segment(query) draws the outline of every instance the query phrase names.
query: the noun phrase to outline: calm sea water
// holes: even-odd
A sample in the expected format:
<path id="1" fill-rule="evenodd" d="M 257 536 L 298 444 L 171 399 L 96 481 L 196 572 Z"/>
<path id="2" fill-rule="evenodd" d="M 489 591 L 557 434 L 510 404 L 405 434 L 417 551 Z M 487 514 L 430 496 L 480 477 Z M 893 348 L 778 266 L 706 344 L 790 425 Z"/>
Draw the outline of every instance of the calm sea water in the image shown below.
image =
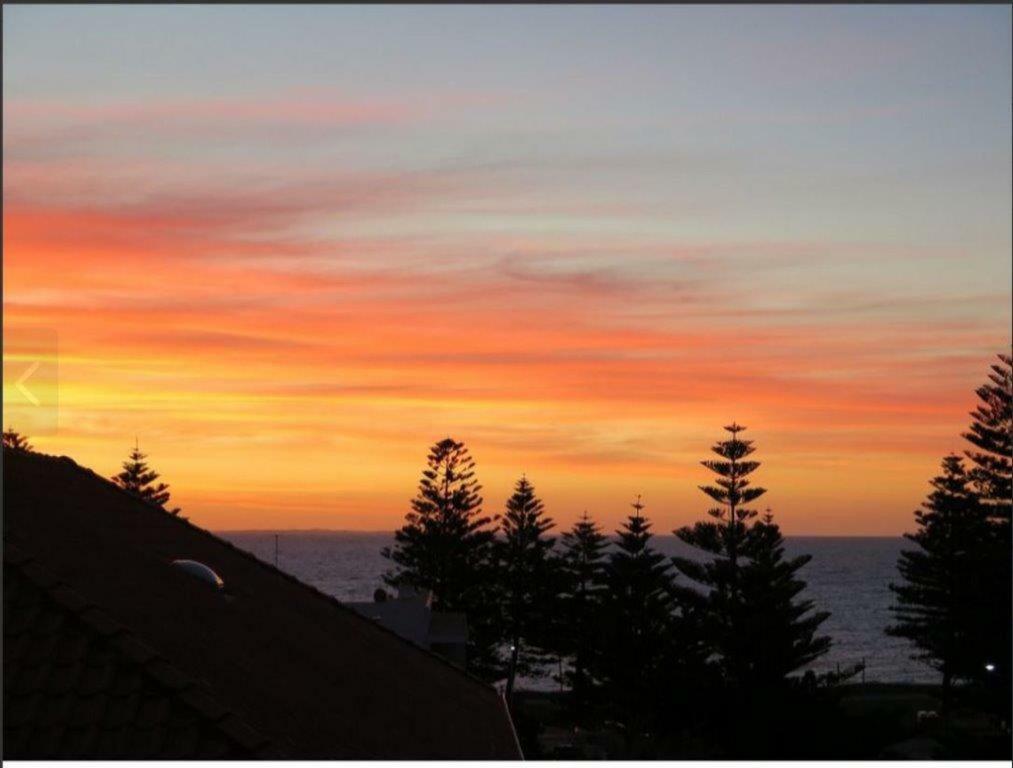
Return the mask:
<path id="1" fill-rule="evenodd" d="M 884 628 L 892 621 L 889 608 L 893 600 L 887 584 L 897 579 L 896 560 L 906 541 L 900 538 L 800 537 L 788 539 L 788 554 L 809 553 L 814 559 L 801 571 L 808 584 L 807 596 L 821 609 L 832 612 L 822 629 L 834 639 L 831 651 L 813 666 L 818 672 L 865 661 L 867 681 L 902 682 L 937 682 L 938 676 L 924 664 L 909 659 L 911 649 L 906 641 L 884 635 Z M 389 564 L 379 553 L 382 547 L 393 542 L 392 534 L 350 532 L 312 531 L 278 533 L 278 567 L 342 601 L 369 601 Z M 221 535 L 266 562 L 275 562 L 275 534 L 271 532 L 225 532 Z M 657 536 L 653 541 L 659 550 L 669 555 L 695 553 L 673 536 Z"/>

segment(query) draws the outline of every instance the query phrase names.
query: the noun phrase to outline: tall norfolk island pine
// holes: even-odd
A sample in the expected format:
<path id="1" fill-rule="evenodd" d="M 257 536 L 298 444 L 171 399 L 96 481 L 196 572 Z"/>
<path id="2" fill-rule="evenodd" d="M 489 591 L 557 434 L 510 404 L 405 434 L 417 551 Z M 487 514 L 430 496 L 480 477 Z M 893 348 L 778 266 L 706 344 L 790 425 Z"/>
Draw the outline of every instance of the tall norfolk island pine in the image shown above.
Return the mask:
<path id="1" fill-rule="evenodd" d="M 594 686 L 592 674 L 599 639 L 605 555 L 608 541 L 601 528 L 585 513 L 575 522 L 571 530 L 562 534 L 562 551 L 559 561 L 563 582 L 560 614 L 558 618 L 558 645 L 561 652 L 571 658 L 573 668 L 565 674 L 570 685 L 577 717 L 584 715 Z"/>
<path id="2" fill-rule="evenodd" d="M 123 470 L 111 479 L 129 493 L 164 509 L 170 498 L 169 487 L 166 483 L 154 484 L 160 475 L 154 470 L 149 468 L 145 460 L 148 456 L 140 451 L 136 441 L 127 461 L 122 463 Z M 180 511 L 179 507 L 167 510 L 170 514 L 177 515 Z"/>
<path id="3" fill-rule="evenodd" d="M 708 590 L 705 595 L 688 589 L 679 590 L 686 600 L 695 605 L 704 619 L 707 639 L 719 659 L 725 680 L 732 685 L 754 689 L 784 682 L 785 677 L 829 650 L 829 639 L 815 636 L 816 629 L 828 616 L 823 613 L 810 614 L 811 602 L 795 600 L 806 584 L 795 575 L 810 559 L 808 555 L 784 561 L 781 533 L 770 517 L 752 523 L 758 512 L 745 506 L 765 493 L 764 488 L 752 487 L 748 477 L 761 465 L 746 458 L 755 451 L 751 441 L 738 438 L 744 427 L 733 423 L 725 428 L 732 438 L 716 443 L 712 449 L 721 459 L 704 461 L 703 465 L 718 475 L 714 486 L 701 486 L 701 490 L 719 505 L 708 512 L 713 519 L 675 530 L 675 534 L 686 543 L 713 556 L 704 562 L 682 557 L 672 558 L 679 571 Z"/>
<path id="4" fill-rule="evenodd" d="M 605 642 L 597 666 L 610 704 L 615 707 L 620 718 L 627 720 L 627 726 L 642 727 L 656 710 L 659 699 L 669 692 L 661 690 L 671 633 L 675 602 L 672 586 L 671 563 L 650 545 L 651 525 L 642 513 L 644 508 L 639 497 L 633 505 L 634 511 L 616 533 L 618 538 L 604 568 L 605 598 L 603 609 Z"/>
<path id="5" fill-rule="evenodd" d="M 395 532 L 395 546 L 382 549 L 382 555 L 392 561 L 395 567 L 383 577 L 390 586 L 408 585 L 433 592 L 433 609 L 466 613 L 469 627 L 469 666 L 481 673 L 496 662 L 491 634 L 493 623 L 490 594 L 494 531 L 490 526 L 494 519 L 482 514 L 481 487 L 475 478 L 475 464 L 464 444 L 447 437 L 432 447 L 404 525 Z"/>
<path id="6" fill-rule="evenodd" d="M 748 522 L 757 515 L 756 511 L 743 507 L 766 492 L 764 488 L 751 488 L 747 477 L 759 467 L 759 462 L 743 460 L 754 451 L 752 441 L 740 440 L 738 435 L 744 428 L 734 423 L 723 428 L 733 436 L 730 440 L 718 442 L 711 448 L 721 459 L 700 462 L 719 476 L 715 486 L 700 486 L 701 490 L 719 504 L 707 512 L 714 520 L 698 522 L 673 531 L 682 541 L 713 556 L 709 561 L 698 561 L 682 557 L 673 558 L 676 568 L 688 577 L 710 590 L 704 595 L 687 590 L 682 590 L 685 600 L 696 604 L 706 619 L 706 633 L 713 648 L 719 655 L 726 678 L 734 679 L 742 675 L 741 667 L 748 656 L 748 639 L 742 636 L 742 602 L 740 592 L 740 562 L 748 531 Z"/>
<path id="7" fill-rule="evenodd" d="M 951 682 L 958 678 L 969 679 L 980 677 L 987 659 L 987 638 L 981 633 L 978 617 L 983 607 L 980 562 L 990 534 L 986 514 L 971 486 L 971 480 L 957 455 L 949 455 L 942 462 L 943 472 L 932 481 L 933 490 L 915 515 L 919 531 L 904 536 L 919 548 L 903 551 L 897 564 L 904 583 L 890 586 L 899 603 L 892 608 L 898 623 L 886 629 L 889 634 L 910 639 L 919 650 L 913 658 L 927 662 L 942 673 L 944 707 L 948 705 Z"/>
<path id="8" fill-rule="evenodd" d="M 982 616 L 981 633 L 988 641 L 988 662 L 996 669 L 986 674 L 1001 679 L 1005 688 L 1004 698 L 1009 712 L 1011 676 L 1010 654 L 1013 619 L 1011 612 L 1013 576 L 1011 569 L 1011 513 L 1013 509 L 1013 356 L 1000 353 L 998 363 L 992 365 L 988 381 L 975 392 L 981 402 L 972 414 L 972 423 L 969 431 L 963 435 L 975 448 L 965 453 L 971 464 L 969 476 L 989 521 L 991 535 L 981 557 L 982 587 L 987 604 Z"/>
<path id="9" fill-rule="evenodd" d="M 501 577 L 505 638 L 511 643 L 507 673 L 506 696 L 511 701 L 517 674 L 529 675 L 537 672 L 541 655 L 535 649 L 546 644 L 546 628 L 552 620 L 550 602 L 555 597 L 551 552 L 555 539 L 545 535 L 555 524 L 545 513 L 543 503 L 535 494 L 534 486 L 523 476 L 517 483 L 513 495 L 507 500 L 505 512 L 501 519 L 501 538 L 496 541 L 497 564 Z"/>
<path id="10" fill-rule="evenodd" d="M 784 559 L 784 539 L 769 510 L 749 529 L 748 560 L 742 567 L 741 594 L 743 605 L 743 631 L 749 642 L 748 662 L 744 671 L 751 683 L 761 690 L 769 690 L 781 684 L 789 674 L 810 663 L 829 650 L 832 641 L 829 637 L 816 635 L 818 628 L 829 616 L 829 612 L 815 611 L 813 601 L 799 597 L 807 585 L 797 575 L 798 571 L 813 558 L 807 554 L 788 559 Z"/>

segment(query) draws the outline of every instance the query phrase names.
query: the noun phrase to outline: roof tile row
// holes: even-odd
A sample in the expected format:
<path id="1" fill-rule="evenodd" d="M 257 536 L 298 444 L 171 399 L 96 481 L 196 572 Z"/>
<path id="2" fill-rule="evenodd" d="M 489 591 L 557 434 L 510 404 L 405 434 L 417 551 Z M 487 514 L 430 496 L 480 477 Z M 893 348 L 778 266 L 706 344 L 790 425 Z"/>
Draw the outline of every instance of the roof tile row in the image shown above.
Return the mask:
<path id="1" fill-rule="evenodd" d="M 23 554 L 14 546 L 5 542 L 4 583 L 4 757 L 45 758 L 114 758 L 118 757 L 191 758 L 255 757 L 272 753 L 267 740 L 236 715 L 218 704 L 197 681 L 187 678 L 154 651 Z"/>

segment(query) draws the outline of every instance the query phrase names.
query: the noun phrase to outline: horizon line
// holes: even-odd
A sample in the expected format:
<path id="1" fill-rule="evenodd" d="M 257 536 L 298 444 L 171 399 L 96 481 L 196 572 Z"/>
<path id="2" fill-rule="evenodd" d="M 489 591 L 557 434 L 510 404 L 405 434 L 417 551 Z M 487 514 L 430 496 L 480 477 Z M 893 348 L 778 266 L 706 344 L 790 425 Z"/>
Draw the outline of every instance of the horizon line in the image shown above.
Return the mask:
<path id="1" fill-rule="evenodd" d="M 343 529 L 321 528 L 292 528 L 286 529 L 276 528 L 209 529 L 210 532 L 218 535 L 246 533 L 276 534 L 291 533 L 331 533 L 373 535 L 394 535 L 394 530 L 372 529 Z M 904 533 L 896 534 L 830 534 L 802 533 L 790 534 L 784 533 L 785 538 L 815 538 L 838 539 L 855 539 L 859 538 L 874 539 L 887 539 L 904 538 Z M 675 537 L 675 533 L 654 533 L 653 537 Z M 614 534 L 605 534 L 609 536 Z"/>

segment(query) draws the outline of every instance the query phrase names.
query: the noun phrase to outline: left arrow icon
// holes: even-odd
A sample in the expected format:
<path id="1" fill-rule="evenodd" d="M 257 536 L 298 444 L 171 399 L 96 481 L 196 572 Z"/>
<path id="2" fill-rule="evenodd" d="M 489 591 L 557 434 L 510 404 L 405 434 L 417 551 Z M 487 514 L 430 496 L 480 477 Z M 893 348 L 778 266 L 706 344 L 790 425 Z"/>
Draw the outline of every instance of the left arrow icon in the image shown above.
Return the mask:
<path id="1" fill-rule="evenodd" d="M 36 371 L 40 365 L 40 361 L 35 361 L 19 378 L 15 384 L 18 389 L 30 403 L 36 406 L 40 405 L 40 401 L 35 396 L 27 387 L 25 383 Z"/>

